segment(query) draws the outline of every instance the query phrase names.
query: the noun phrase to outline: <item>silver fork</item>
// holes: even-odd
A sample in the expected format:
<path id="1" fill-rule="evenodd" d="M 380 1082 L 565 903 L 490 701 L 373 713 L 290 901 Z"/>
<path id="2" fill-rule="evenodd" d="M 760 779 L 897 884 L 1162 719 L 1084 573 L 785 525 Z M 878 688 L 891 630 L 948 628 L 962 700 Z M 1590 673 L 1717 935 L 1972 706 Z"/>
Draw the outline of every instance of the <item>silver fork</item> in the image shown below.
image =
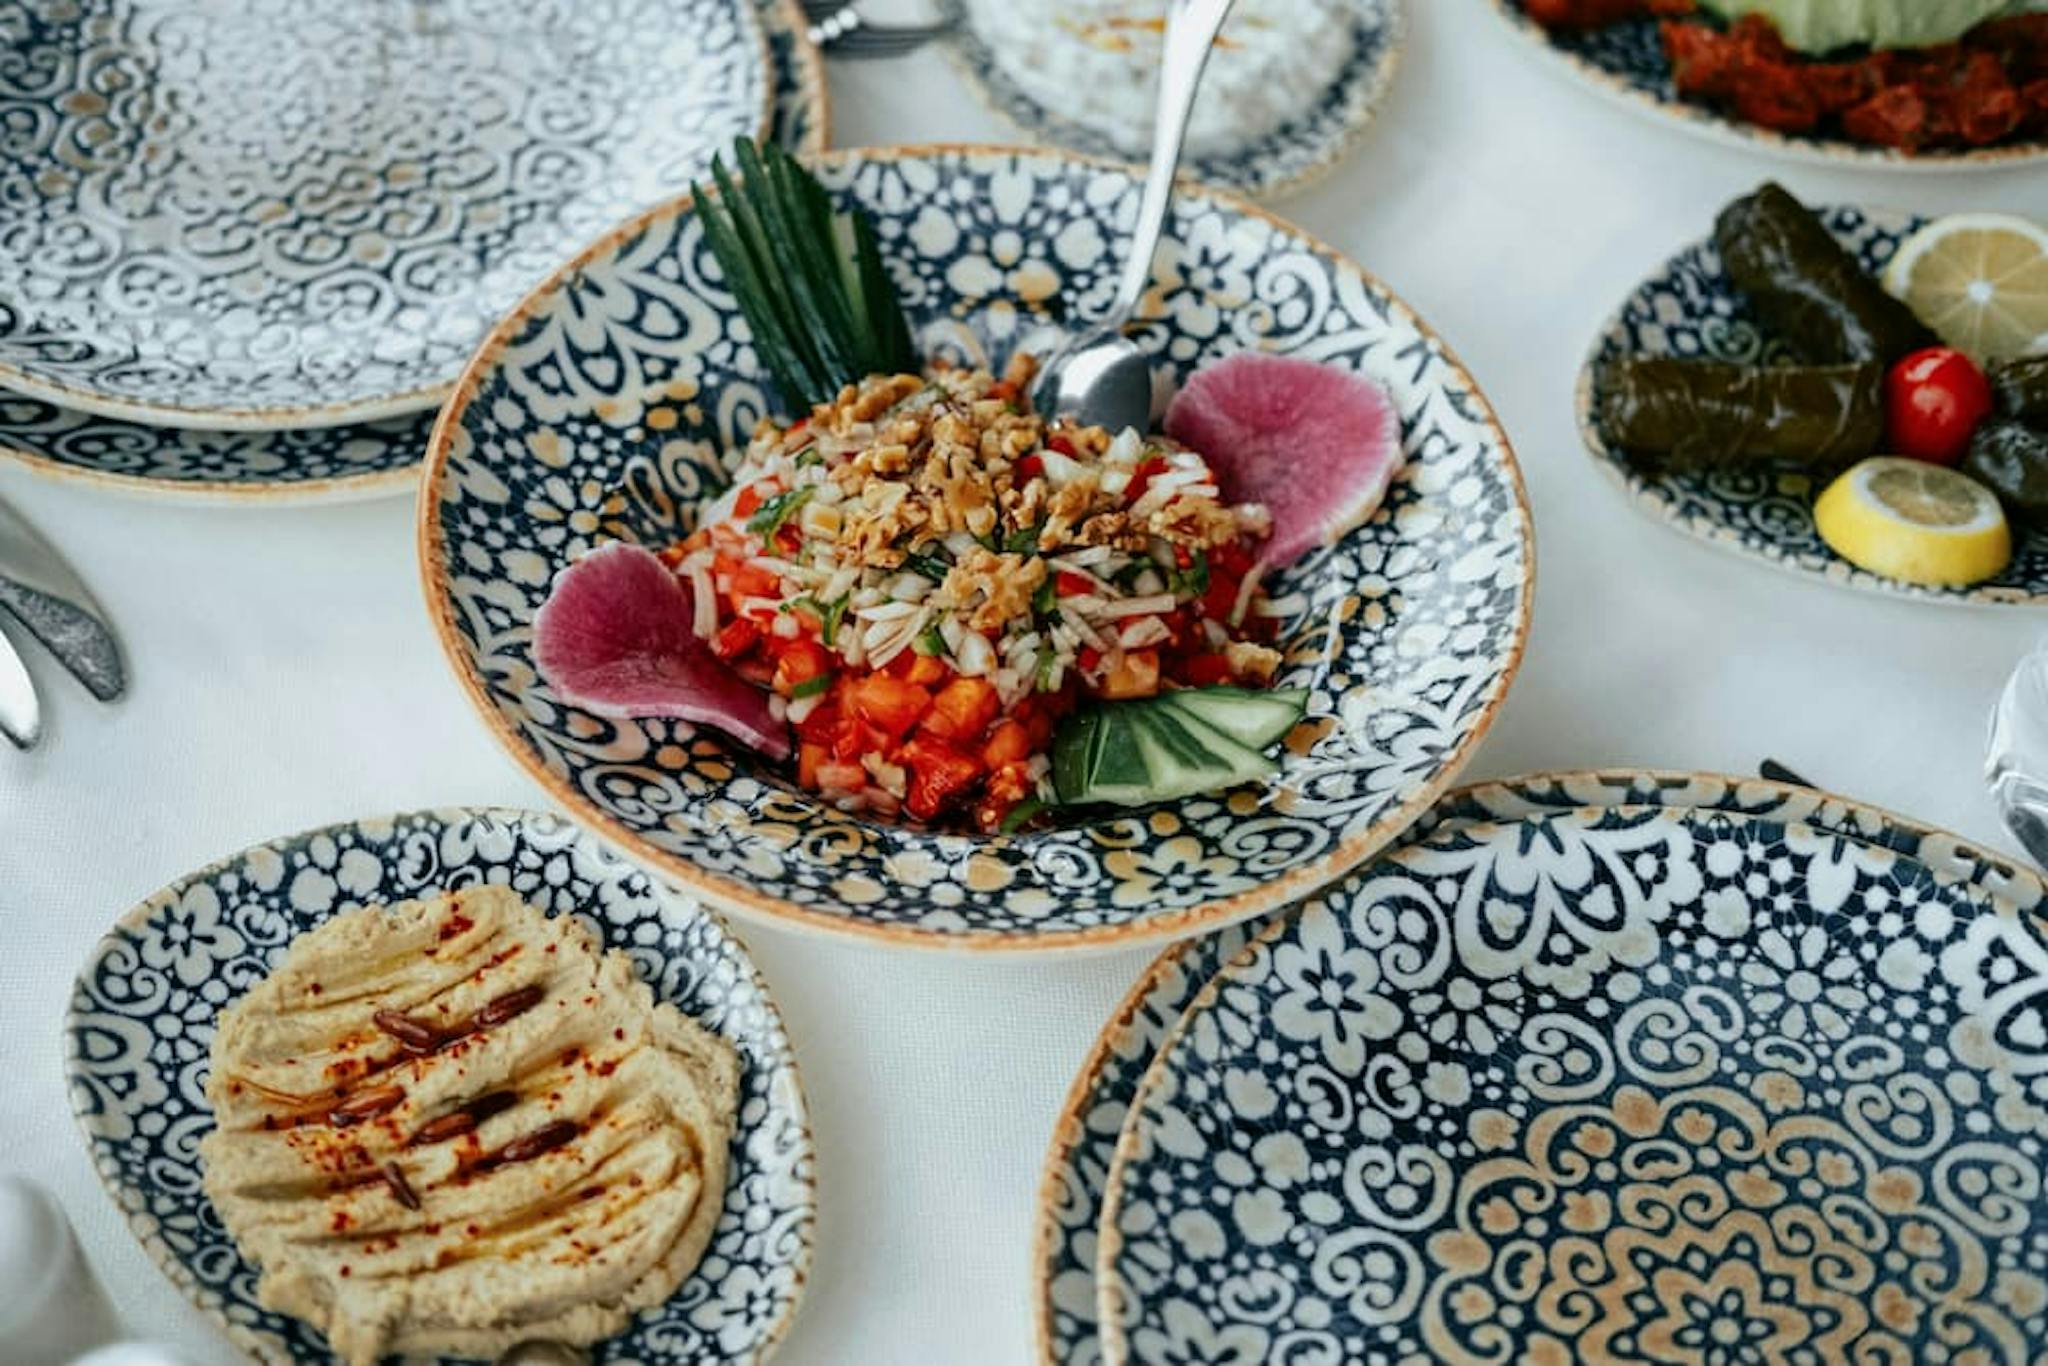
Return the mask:
<path id="1" fill-rule="evenodd" d="M 954 28 L 954 20 L 905 25 L 876 25 L 865 22 L 855 4 L 843 0 L 803 0 L 803 10 L 811 22 L 808 32 L 811 41 L 832 55 L 860 59 L 878 59 L 907 55 Z"/>
<path id="2" fill-rule="evenodd" d="M 100 702 L 114 701 L 126 688 L 126 670 L 117 639 L 86 585 L 48 542 L 9 505 L 0 500 L 0 613 L 36 640 Z M 11 643 L 0 637 L 0 732 L 22 750 L 32 747 L 40 736 L 40 715 L 33 683 Z"/>

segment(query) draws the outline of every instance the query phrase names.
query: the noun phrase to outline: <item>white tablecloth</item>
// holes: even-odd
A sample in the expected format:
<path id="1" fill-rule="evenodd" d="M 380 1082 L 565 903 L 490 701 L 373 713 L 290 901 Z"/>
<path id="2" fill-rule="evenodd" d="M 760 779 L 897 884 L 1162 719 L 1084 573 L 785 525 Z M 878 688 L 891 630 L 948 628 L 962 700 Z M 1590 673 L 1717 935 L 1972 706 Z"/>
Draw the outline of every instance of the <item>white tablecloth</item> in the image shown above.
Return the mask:
<path id="1" fill-rule="evenodd" d="M 1725 556 L 1642 519 L 1587 464 L 1570 419 L 1571 383 L 1590 334 L 1623 293 L 1681 242 L 1703 235 L 1717 206 L 1771 174 L 1813 200 L 1858 200 L 1935 211 L 1977 207 L 2048 213 L 2048 172 L 1888 176 L 1814 169 L 1715 146 L 1615 108 L 1539 61 L 1476 0 L 1411 0 L 1411 36 L 1392 101 L 1343 169 L 1280 210 L 1371 267 L 1448 336 L 1503 413 L 1537 507 L 1540 577 L 1533 644 L 1500 726 L 1475 763 L 1477 777 L 1598 764 L 1749 772 L 1768 754 L 1839 790 L 2005 846 L 1978 779 L 1985 715 L 2006 672 L 2048 618 L 2028 611 L 1932 608 L 1829 589 Z M 235 1356 L 146 1260 L 98 1185 L 65 1103 L 59 1031 L 74 969 L 113 917 L 169 880 L 252 842 L 342 818 L 445 803 L 541 803 L 464 705 L 427 627 L 415 571 L 410 502 L 267 513 L 168 507 L 52 484 L 7 467 L 0 489 L 67 550 L 121 626 L 133 662 L 133 695 L 104 710 L 39 656 L 51 733 L 33 756 L 0 751 L 0 1164 L 52 1185 L 135 1334 L 173 1342 L 204 1364 Z M 1031 1243 L 1041 1155 L 1073 1069 L 1148 955 L 969 961 L 885 952 L 742 925 L 788 1016 L 815 1111 L 823 1204 L 809 1300 L 780 1359 L 789 1363 L 1023 1362 L 1031 1355 Z M 1008 139 L 935 51 L 901 62 L 832 64 L 837 143 Z"/>

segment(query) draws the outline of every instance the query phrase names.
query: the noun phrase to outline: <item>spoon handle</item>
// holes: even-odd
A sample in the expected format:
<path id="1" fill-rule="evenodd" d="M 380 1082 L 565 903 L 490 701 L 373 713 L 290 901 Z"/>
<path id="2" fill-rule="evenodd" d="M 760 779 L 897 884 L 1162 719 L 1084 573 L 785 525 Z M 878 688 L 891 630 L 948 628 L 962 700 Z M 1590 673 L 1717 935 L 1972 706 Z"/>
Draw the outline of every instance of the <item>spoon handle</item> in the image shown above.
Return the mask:
<path id="1" fill-rule="evenodd" d="M 1111 313 L 1104 324 L 1118 330 L 1133 318 L 1151 282 L 1153 262 L 1173 199 L 1174 182 L 1199 83 L 1222 25 L 1236 0 L 1174 0 L 1167 20 L 1153 149 L 1132 245 Z"/>

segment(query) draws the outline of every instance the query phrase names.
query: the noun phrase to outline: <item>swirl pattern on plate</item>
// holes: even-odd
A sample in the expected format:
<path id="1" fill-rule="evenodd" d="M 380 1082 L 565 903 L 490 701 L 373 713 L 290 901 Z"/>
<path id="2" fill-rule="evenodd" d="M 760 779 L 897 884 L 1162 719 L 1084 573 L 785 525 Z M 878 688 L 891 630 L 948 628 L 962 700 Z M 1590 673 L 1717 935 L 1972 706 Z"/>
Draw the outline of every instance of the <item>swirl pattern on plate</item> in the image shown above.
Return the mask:
<path id="1" fill-rule="evenodd" d="M 1595 420 L 1595 368 L 1607 360 L 1636 356 L 1692 358 L 1753 365 L 1789 360 L 1783 345 L 1767 337 L 1751 319 L 1711 240 L 1687 247 L 1633 293 L 1604 328 L 1580 376 L 1576 404 L 1582 434 L 1598 468 L 1621 486 L 1640 509 L 1690 536 L 1797 574 L 1856 589 L 1930 601 L 2005 604 L 2048 602 L 2048 535 L 2016 527 L 2014 560 L 1989 582 L 1966 588 L 1938 588 L 1905 584 L 1862 570 L 1835 556 L 1818 535 L 1811 511 L 1820 488 L 1810 474 L 1795 470 L 1742 469 L 1699 474 L 1645 475 L 1604 443 Z M 1928 220 L 1916 216 L 1848 207 L 1819 210 L 1826 225 L 1872 275 L 1880 275 L 1902 242 Z"/>
<path id="2" fill-rule="evenodd" d="M 1378 282 L 1293 229 L 1233 199 L 1193 192 L 1178 199 L 1139 339 L 1164 386 L 1221 355 L 1256 346 L 1358 368 L 1389 386 L 1402 417 L 1409 464 L 1372 522 L 1279 575 L 1276 591 L 1292 603 L 1282 683 L 1313 691 L 1275 784 L 1016 838 L 981 839 L 856 820 L 819 803 L 718 740 L 680 724 L 611 721 L 558 706 L 533 667 L 530 624 L 556 572 L 607 539 L 663 545 L 687 532 L 691 507 L 726 479 L 718 454 L 769 408 L 758 361 L 693 216 L 675 205 L 629 225 L 572 267 L 493 337 L 452 403 L 431 460 L 421 542 L 431 611 L 457 674 L 511 753 L 582 818 L 722 905 L 900 941 L 1008 948 L 1169 936 L 1280 904 L 1372 853 L 1444 787 L 1487 727 L 1520 660 L 1533 577 L 1529 519 L 1514 458 L 1481 393 L 1439 340 Z M 1094 315 L 1108 302 L 1139 188 L 1122 168 L 1009 149 L 910 149 L 827 158 L 822 173 L 831 192 L 868 208 L 926 351 L 999 365 L 1019 346 L 1044 351 L 1060 317 Z"/>
<path id="3" fill-rule="evenodd" d="M 408 491 L 437 415 L 435 411 L 363 424 L 269 432 L 209 432 L 133 423 L 59 407 L 43 400 L 0 390 L 0 456 L 16 458 L 44 473 L 81 476 L 119 488 L 195 498 L 248 496 L 281 501 L 375 496 Z M 826 147 L 827 121 L 820 56 L 804 35 L 796 0 L 756 0 L 757 15 L 767 40 L 776 98 L 770 135 L 789 151 L 814 155 Z"/>
<path id="4" fill-rule="evenodd" d="M 1391 857 L 1263 935 L 1206 988 L 1144 1081 L 1109 1184 L 1101 1285 L 1108 1360 L 1238 1355 L 1338 1360 L 1669 1357 L 1742 1349 L 1761 1359 L 1910 1359 L 1931 1346 L 2019 1363 L 2048 1330 L 2042 1138 L 2048 1137 L 2048 939 L 2038 921 L 1892 852 L 1775 820 L 1624 809 L 1446 830 Z"/>
<path id="5" fill-rule="evenodd" d="M 202 1190 L 197 1144 L 213 1123 L 202 1090 L 215 1021 L 227 1004 L 274 969 L 296 935 L 344 910 L 489 882 L 507 884 L 534 907 L 584 918 L 608 947 L 626 950 L 653 991 L 732 1043 L 742 1059 L 741 1101 L 723 1213 L 700 1267 L 671 1300 L 598 1349 L 600 1358 L 668 1363 L 751 1361 L 763 1356 L 785 1332 L 808 1274 L 815 1214 L 813 1146 L 795 1062 L 779 1014 L 744 949 L 713 916 L 619 860 L 560 817 L 499 811 L 449 810 L 340 825 L 256 847 L 170 886 L 129 913 L 100 944 L 77 978 L 64 1036 L 72 1103 L 103 1181 L 150 1257 L 238 1346 L 266 1361 L 328 1361 L 326 1343 L 303 1322 L 262 1309 L 256 1298 L 257 1272 L 240 1255 Z"/>
<path id="6" fill-rule="evenodd" d="M 1097 1230 L 1114 1151 L 1141 1079 L 1195 997 L 1246 944 L 1254 931 L 1240 927 L 1176 945 L 1157 958 L 1111 1018 L 1068 1093 L 1042 1173 L 1036 1242 L 1036 1319 L 1041 1360 L 1060 1366 L 1096 1366 L 1101 1360 L 1098 1326 Z M 1706 775 L 1600 772 L 1538 775 L 1478 785 L 1448 794 L 1403 837 L 1403 845 L 1417 842 L 1439 829 L 1581 809 L 1648 805 L 1680 810 L 1717 811 L 1811 827 L 1896 851 L 1962 883 L 2004 897 L 2026 911 L 2037 911 L 2048 895 L 2038 877 L 2020 865 L 1949 835 L 1838 797 L 1768 782 Z"/>
<path id="7" fill-rule="evenodd" d="M 431 405 L 492 322 L 577 243 L 700 176 L 712 150 L 763 130 L 772 92 L 752 7 L 741 0 L 457 0 L 430 7 L 343 6 L 300 0 L 194 7 L 87 0 L 0 12 L 0 102 L 11 108 L 9 152 L 0 177 L 0 378 L 39 397 L 130 418 L 261 429 L 371 419 Z"/>
<path id="8" fill-rule="evenodd" d="M 1658 20 L 1641 19 L 1610 24 L 1580 33 L 1555 33 L 1527 18 L 1522 0 L 1491 0 L 1498 12 L 1521 36 L 1559 59 L 1597 91 L 1718 141 L 1812 161 L 1890 169 L 1958 169 L 2009 166 L 2048 156 L 2048 143 L 2020 142 L 1966 150 L 1941 150 L 1913 153 L 1837 138 L 1787 134 L 1722 113 L 1708 105 L 1679 94 L 1658 31 Z"/>
<path id="9" fill-rule="evenodd" d="M 1403 0 L 1345 0 L 1350 14 L 1352 53 L 1332 82 L 1318 94 L 1312 107 L 1246 147 L 1186 157 L 1182 172 L 1201 182 L 1269 200 L 1302 189 L 1333 169 L 1378 111 L 1393 84 L 1405 35 Z M 1002 118 L 1028 136 L 1094 156 L 1127 161 L 1131 154 L 1097 129 L 1080 124 L 1017 84 L 972 23 L 970 8 L 960 0 L 937 0 L 939 15 L 957 26 L 945 44 L 957 67 Z"/>

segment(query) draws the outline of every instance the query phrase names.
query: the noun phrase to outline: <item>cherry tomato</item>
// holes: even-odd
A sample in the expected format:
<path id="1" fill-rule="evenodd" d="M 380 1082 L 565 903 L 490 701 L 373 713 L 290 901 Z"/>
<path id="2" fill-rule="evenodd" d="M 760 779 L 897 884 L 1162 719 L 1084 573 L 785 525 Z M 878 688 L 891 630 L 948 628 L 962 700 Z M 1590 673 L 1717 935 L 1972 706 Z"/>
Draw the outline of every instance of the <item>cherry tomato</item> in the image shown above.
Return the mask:
<path id="1" fill-rule="evenodd" d="M 1971 359 L 1954 349 L 1935 347 L 1916 352 L 1895 363 L 1886 379 L 1886 408 L 1888 447 L 1896 454 L 1944 465 L 1954 464 L 1964 454 L 1979 423 L 1993 408 L 1993 394 L 1985 374 Z"/>

